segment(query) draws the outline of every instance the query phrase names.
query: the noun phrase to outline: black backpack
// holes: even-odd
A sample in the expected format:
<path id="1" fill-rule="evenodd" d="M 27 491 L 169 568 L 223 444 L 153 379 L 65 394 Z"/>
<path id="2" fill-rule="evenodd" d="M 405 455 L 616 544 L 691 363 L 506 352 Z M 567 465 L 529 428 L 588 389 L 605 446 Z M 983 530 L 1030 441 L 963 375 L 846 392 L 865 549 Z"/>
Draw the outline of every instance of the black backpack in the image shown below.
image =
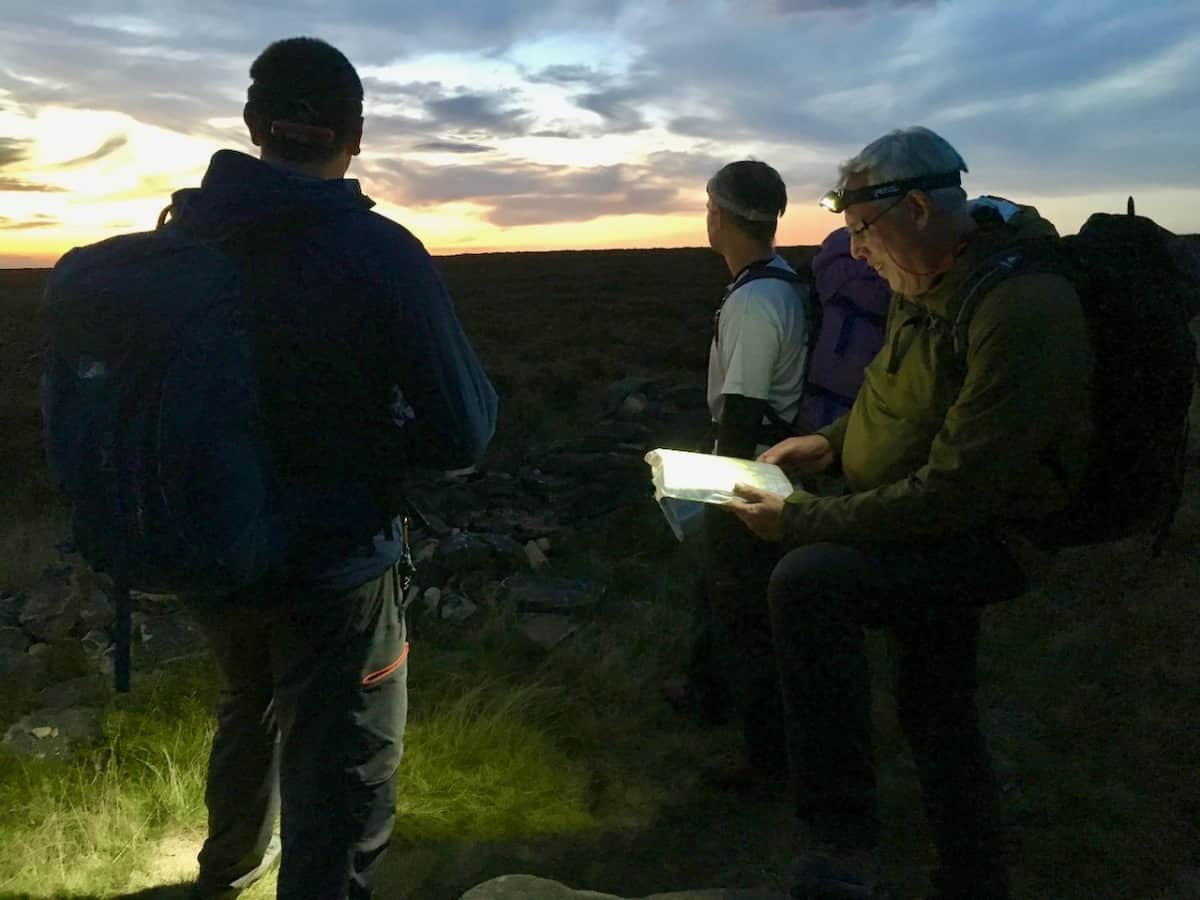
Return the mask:
<path id="1" fill-rule="evenodd" d="M 1154 535 L 1153 553 L 1160 553 L 1180 503 L 1185 468 L 1190 405 L 1197 380 L 1196 344 L 1188 323 L 1200 310 L 1200 280 L 1192 253 L 1180 239 L 1147 218 L 1135 214 L 1131 197 L 1126 215 L 1092 214 L 1077 234 L 1017 248 L 995 256 L 964 288 L 964 307 L 954 331 L 956 351 L 964 356 L 969 309 L 1000 280 L 1031 269 L 1059 271 L 1071 279 L 1080 298 L 1094 355 L 1089 404 L 1093 427 L 1083 479 L 1068 508 L 1032 526 L 1026 533 L 1038 545 L 1050 549 L 1109 542 L 1143 534 Z"/>

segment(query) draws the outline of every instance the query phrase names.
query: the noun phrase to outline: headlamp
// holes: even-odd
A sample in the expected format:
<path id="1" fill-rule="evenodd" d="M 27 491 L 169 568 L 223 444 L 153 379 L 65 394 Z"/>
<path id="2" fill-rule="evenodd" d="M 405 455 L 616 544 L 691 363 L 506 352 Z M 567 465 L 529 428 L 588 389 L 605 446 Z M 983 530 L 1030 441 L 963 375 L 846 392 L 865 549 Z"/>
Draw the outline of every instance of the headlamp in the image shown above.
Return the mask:
<path id="1" fill-rule="evenodd" d="M 961 185 L 961 176 L 959 171 L 949 172 L 906 179 L 900 179 L 848 190 L 842 188 L 829 191 L 820 199 L 819 204 L 831 212 L 840 213 L 850 206 L 866 202 L 870 202 L 902 196 L 913 190 L 930 190 Z"/>

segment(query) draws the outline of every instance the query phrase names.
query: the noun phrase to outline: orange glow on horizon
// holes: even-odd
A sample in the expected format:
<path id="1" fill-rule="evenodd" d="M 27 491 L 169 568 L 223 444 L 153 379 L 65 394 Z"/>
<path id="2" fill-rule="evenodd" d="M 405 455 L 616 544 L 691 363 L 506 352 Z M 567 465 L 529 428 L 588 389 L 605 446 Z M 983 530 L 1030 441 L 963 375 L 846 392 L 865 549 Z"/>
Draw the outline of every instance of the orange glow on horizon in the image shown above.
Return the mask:
<path id="1" fill-rule="evenodd" d="M 239 119 L 209 120 L 210 136 L 194 136 L 148 125 L 120 113 L 46 108 L 27 118 L 0 108 L 0 131 L 20 152 L 0 168 L 0 268 L 51 266 L 67 250 L 117 235 L 151 229 L 174 189 L 198 185 L 213 152 L 225 146 L 252 152 Z M 490 252 L 697 247 L 706 245 L 703 184 L 677 195 L 694 199 L 695 212 L 680 212 L 678 202 L 666 213 L 610 214 L 583 221 L 555 222 L 506 227 L 487 222 L 490 206 L 467 198 L 431 206 L 402 206 L 382 199 L 377 210 L 409 228 L 435 256 Z M 1124 209 L 1124 195 L 1024 196 L 1018 191 L 1006 195 L 1035 206 L 1065 234 L 1076 230 L 1090 211 Z M 815 245 L 841 224 L 841 218 L 796 195 L 780 224 L 777 240 L 781 246 Z M 1172 231 L 1186 232 L 1200 203 L 1200 190 L 1160 190 L 1137 193 L 1138 209 Z M 599 166 L 616 165 L 624 152 L 635 166 L 647 158 L 645 152 L 626 135 L 589 141 L 589 161 Z M 766 158 L 784 160 L 806 156 L 804 148 L 763 148 Z M 542 150 L 550 155 L 535 164 L 564 168 L 562 141 Z M 389 186 L 364 178 L 364 187 L 378 198 Z M 988 192 L 1005 195 L 1004 185 L 992 185 Z M 743 155 L 742 148 L 729 148 L 730 156 Z"/>

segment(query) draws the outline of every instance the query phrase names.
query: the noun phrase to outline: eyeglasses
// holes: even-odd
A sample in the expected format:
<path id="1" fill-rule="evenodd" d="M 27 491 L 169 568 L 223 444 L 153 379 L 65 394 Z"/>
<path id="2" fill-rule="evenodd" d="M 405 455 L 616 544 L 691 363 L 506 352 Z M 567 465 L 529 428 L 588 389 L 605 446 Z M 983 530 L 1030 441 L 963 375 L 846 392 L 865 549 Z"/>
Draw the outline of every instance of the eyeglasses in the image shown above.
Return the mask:
<path id="1" fill-rule="evenodd" d="M 852 238 L 862 239 L 870 228 L 885 215 L 901 203 L 907 195 L 907 193 L 897 199 L 874 217 L 871 220 L 862 222 L 856 227 L 848 227 Z"/>
<path id="2" fill-rule="evenodd" d="M 912 190 L 930 190 L 961 185 L 961 174 L 957 171 L 890 181 L 848 190 L 844 188 L 831 190 L 824 195 L 819 202 L 822 207 L 834 213 L 840 213 L 850 206 L 865 202 L 871 202 L 896 197 L 902 197 Z"/>

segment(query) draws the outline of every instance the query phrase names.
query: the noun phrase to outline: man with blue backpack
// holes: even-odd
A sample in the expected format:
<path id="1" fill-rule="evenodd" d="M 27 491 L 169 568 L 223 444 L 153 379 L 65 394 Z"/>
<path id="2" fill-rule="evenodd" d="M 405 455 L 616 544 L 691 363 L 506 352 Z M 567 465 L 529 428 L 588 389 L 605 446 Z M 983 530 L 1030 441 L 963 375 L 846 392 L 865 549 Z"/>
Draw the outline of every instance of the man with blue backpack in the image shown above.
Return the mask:
<path id="1" fill-rule="evenodd" d="M 188 598 L 215 655 L 224 682 L 205 795 L 210 818 L 195 897 L 232 897 L 258 878 L 281 852 L 272 834 L 276 812 L 282 811 L 280 898 L 366 898 L 391 834 L 407 704 L 404 594 L 409 552 L 401 477 L 410 463 L 449 468 L 477 463 L 495 428 L 496 396 L 457 320 L 445 286 L 425 249 L 407 229 L 371 211 L 372 203 L 345 174 L 361 147 L 363 87 L 354 67 L 338 50 L 318 39 L 294 38 L 272 43 L 253 63 L 244 119 L 260 159 L 225 149 L 215 154 L 199 188 L 178 191 L 154 232 L 123 236 L 70 252 L 58 263 L 46 290 L 53 339 L 43 396 L 50 462 L 71 503 L 76 541 L 91 565 L 112 575 L 118 588 L 177 593 Z"/>
<path id="2" fill-rule="evenodd" d="M 1196 359 L 1186 319 L 1195 312 L 1200 286 L 1173 261 L 1169 235 L 1143 217 L 1093 215 L 1077 235 L 1063 239 L 1035 210 L 999 201 L 969 204 L 960 184 L 966 165 L 954 147 L 926 128 L 911 128 L 884 135 L 842 166 L 838 186 L 822 204 L 844 216 L 853 254 L 876 269 L 893 289 L 883 348 L 870 365 L 849 413 L 813 435 L 790 438 L 759 456 L 799 475 L 840 470 L 849 488 L 843 496 L 817 496 L 801 489 L 784 500 L 743 485 L 729 507 L 757 536 L 792 547 L 772 573 L 768 594 L 776 655 L 780 670 L 797 813 L 806 833 L 797 861 L 793 896 L 804 898 L 885 897 L 875 881 L 878 837 L 864 627 L 886 627 L 896 639 L 898 719 L 909 742 L 940 861 L 934 879 L 937 900 L 1004 900 L 1010 894 L 997 813 L 997 791 L 974 700 L 981 607 L 1022 594 L 1027 582 L 1009 547 L 1016 538 L 1050 549 L 1152 533 L 1160 546 L 1179 498 Z"/>

